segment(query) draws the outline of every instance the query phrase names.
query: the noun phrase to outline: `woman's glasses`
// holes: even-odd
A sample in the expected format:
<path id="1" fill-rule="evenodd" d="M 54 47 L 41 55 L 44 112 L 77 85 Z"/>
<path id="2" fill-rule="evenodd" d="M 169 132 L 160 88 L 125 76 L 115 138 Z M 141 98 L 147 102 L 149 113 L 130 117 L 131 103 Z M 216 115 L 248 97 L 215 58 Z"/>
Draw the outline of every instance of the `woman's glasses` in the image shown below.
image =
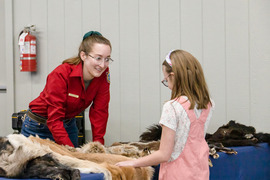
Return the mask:
<path id="1" fill-rule="evenodd" d="M 89 56 L 95 60 L 96 60 L 96 62 L 100 65 L 104 60 L 104 64 L 108 65 L 112 63 L 113 61 L 114 60 L 109 57 L 105 58 L 103 58 L 99 56 L 94 57 L 89 54 L 87 55 Z"/>

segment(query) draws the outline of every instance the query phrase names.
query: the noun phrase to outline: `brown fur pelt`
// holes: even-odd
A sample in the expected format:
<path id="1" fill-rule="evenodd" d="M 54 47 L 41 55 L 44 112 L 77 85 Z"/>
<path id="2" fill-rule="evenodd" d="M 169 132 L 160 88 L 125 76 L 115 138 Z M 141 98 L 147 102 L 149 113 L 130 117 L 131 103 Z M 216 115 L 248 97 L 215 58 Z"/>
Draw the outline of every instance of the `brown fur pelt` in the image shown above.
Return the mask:
<path id="1" fill-rule="evenodd" d="M 110 149 L 112 149 L 111 153 L 115 154 L 116 152 L 113 150 L 119 148 L 119 149 L 123 148 L 124 150 L 128 148 L 133 149 L 138 153 L 136 154 L 138 157 L 142 157 L 150 154 L 159 149 L 160 141 L 152 141 L 150 142 L 117 142 L 113 143 L 109 148 Z M 132 147 L 134 148 L 131 148 Z"/>
<path id="2" fill-rule="evenodd" d="M 260 133 L 262 132 L 254 134 L 254 137 L 258 139 L 258 143 L 260 143 L 267 142 L 270 146 L 270 134 L 268 133 Z"/>
<path id="3" fill-rule="evenodd" d="M 137 158 L 142 157 L 146 155 L 148 155 L 148 151 L 141 150 L 140 151 L 138 147 L 128 144 L 121 144 L 112 146 L 106 148 L 106 152 L 112 154 L 117 154 L 122 155 L 128 157 Z"/>
<path id="4" fill-rule="evenodd" d="M 162 129 L 162 128 L 159 124 L 155 124 L 147 128 L 147 130 L 140 135 L 140 142 L 146 142 L 155 141 L 159 141 L 161 137 Z"/>
<path id="5" fill-rule="evenodd" d="M 210 144 L 218 143 L 222 143 L 222 145 L 226 147 L 237 146 L 243 146 L 256 145 L 257 142 L 258 144 L 258 139 L 254 137 L 256 131 L 254 127 L 250 126 L 246 126 L 242 124 L 236 122 L 232 120 L 227 123 L 227 124 L 220 127 L 218 129 L 214 134 L 210 135 L 208 135 L 206 141 Z"/>
<path id="6" fill-rule="evenodd" d="M 120 155 L 132 158 L 137 158 L 145 156 L 150 154 L 155 151 L 159 149 L 159 146 L 160 142 L 158 141 L 154 141 L 145 143 L 141 142 L 116 142 L 112 144 L 113 145 L 107 147 L 98 142 L 89 142 L 85 144 L 79 148 L 74 148 L 69 146 L 65 146 L 65 148 L 72 152 L 91 153 L 103 153 Z"/>
<path id="7" fill-rule="evenodd" d="M 220 143 L 217 143 L 213 144 L 208 144 L 209 148 L 209 155 L 210 155 L 215 159 L 219 158 L 219 154 L 218 156 L 217 152 L 223 152 L 229 154 L 235 154 L 236 156 L 237 152 L 236 151 L 230 148 L 226 147 L 225 147 Z"/>
<path id="8" fill-rule="evenodd" d="M 118 179 L 125 180 L 123 179 L 130 180 L 149 180 L 152 178 L 153 172 L 153 168 L 151 167 L 142 167 L 138 168 L 128 167 L 121 167 L 115 166 L 116 163 L 121 161 L 130 160 L 132 159 L 124 156 L 113 154 L 107 154 L 104 148 L 104 146 L 99 143 L 93 143 L 90 148 L 88 147 L 87 149 L 86 145 L 80 148 L 76 148 L 76 151 L 57 144 L 47 139 L 41 139 L 37 137 L 29 137 L 29 139 L 33 141 L 49 147 L 53 152 L 61 154 L 62 156 L 66 156 L 82 160 L 86 160 L 101 165 L 110 171 L 112 178 L 113 179 L 117 180 Z M 93 154 L 92 150 L 96 151 L 98 152 L 94 153 Z"/>

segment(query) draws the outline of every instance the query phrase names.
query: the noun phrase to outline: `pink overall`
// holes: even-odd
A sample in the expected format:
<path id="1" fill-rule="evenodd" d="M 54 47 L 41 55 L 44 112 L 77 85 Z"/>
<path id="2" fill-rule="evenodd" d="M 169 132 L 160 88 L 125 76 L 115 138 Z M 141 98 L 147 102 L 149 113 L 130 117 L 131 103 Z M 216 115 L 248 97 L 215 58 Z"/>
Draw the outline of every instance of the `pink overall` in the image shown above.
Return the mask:
<path id="1" fill-rule="evenodd" d="M 211 106 L 209 104 L 207 109 L 203 109 L 199 118 L 197 120 L 194 110 L 189 110 L 190 103 L 182 98 L 178 102 L 182 105 L 186 112 L 190 120 L 190 129 L 187 141 L 183 150 L 179 157 L 173 161 L 169 162 L 162 163 L 160 167 L 159 180 L 209 180 L 209 166 L 208 162 L 209 154 L 209 148 L 205 140 L 204 133 L 204 125 L 209 113 Z"/>

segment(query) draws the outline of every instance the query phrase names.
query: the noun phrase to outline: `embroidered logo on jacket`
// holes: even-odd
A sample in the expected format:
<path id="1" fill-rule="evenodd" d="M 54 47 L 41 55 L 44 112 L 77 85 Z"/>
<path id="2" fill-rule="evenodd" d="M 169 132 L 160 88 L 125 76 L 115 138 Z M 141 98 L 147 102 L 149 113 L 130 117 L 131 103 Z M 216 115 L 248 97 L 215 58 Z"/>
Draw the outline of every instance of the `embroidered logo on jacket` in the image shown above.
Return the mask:
<path id="1" fill-rule="evenodd" d="M 110 72 L 106 72 L 107 78 L 107 82 L 110 83 Z"/>

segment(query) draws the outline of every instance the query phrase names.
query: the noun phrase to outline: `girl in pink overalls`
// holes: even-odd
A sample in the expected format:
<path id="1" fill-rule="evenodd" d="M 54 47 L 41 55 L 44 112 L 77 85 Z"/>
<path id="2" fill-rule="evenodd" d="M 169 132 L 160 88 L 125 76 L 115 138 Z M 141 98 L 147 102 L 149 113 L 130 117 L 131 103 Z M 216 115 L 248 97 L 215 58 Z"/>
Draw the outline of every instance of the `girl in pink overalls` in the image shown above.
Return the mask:
<path id="1" fill-rule="evenodd" d="M 207 86 L 202 68 L 198 60 L 189 53 L 182 50 L 173 50 L 167 55 L 162 67 L 164 78 L 162 82 L 164 85 L 172 90 L 171 96 L 171 100 L 164 104 L 160 122 L 162 128 L 162 132 L 159 150 L 150 155 L 135 160 L 120 162 L 115 165 L 121 166 L 129 166 L 138 167 L 156 165 L 161 164 L 160 168 L 159 177 L 160 180 L 205 180 L 209 179 L 209 167 L 208 163 L 209 153 L 209 149 L 205 139 L 206 131 L 211 118 L 214 107 L 214 103 L 210 98 Z"/>

